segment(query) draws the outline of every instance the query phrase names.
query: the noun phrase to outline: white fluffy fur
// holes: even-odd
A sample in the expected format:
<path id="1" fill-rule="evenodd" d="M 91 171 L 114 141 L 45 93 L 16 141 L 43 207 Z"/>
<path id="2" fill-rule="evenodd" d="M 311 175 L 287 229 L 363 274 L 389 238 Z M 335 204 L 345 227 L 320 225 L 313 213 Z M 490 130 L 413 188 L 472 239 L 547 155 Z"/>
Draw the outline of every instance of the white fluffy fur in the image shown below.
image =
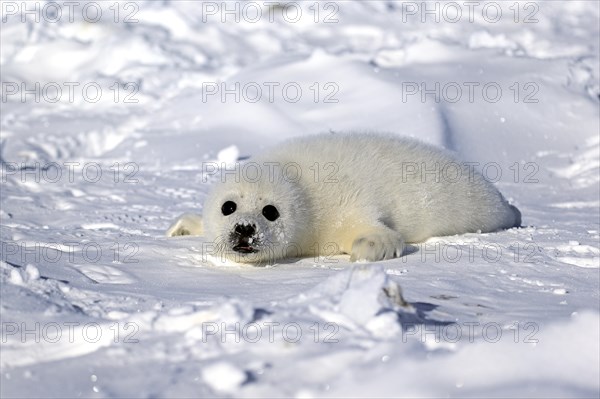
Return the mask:
<path id="1" fill-rule="evenodd" d="M 376 261 L 401 256 L 405 243 L 418 243 L 430 237 L 481 231 L 488 232 L 519 226 L 521 222 L 520 212 L 506 201 L 497 189 L 479 174 L 444 151 L 413 140 L 384 135 L 358 134 L 325 134 L 289 140 L 250 160 L 246 167 L 238 166 L 240 172 L 237 177 L 230 173 L 223 176 L 205 202 L 202 223 L 198 216 L 186 214 L 168 230 L 168 235 L 201 235 L 203 223 L 207 239 L 216 244 L 213 251 L 237 262 L 264 263 L 280 258 L 317 255 L 350 254 L 352 260 Z M 243 254 L 233 251 L 232 232 L 237 224 L 255 225 L 256 233 L 251 242 L 254 253 Z M 264 206 L 271 204 L 278 209 L 280 217 L 271 223 L 261 213 Z M 238 208 L 232 215 L 224 216 L 220 210 L 225 201 L 234 201 Z M 259 166 L 262 178 L 255 178 Z M 296 179 L 298 169 L 302 177 Z"/>

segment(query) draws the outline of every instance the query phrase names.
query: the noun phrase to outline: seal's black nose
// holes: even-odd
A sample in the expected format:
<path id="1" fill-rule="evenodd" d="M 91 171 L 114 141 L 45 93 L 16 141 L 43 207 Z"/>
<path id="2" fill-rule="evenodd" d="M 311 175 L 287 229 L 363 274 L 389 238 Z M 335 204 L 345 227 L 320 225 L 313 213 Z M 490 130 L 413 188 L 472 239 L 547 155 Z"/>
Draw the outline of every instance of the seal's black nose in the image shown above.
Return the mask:
<path id="1" fill-rule="evenodd" d="M 255 234 L 256 230 L 256 226 L 253 224 L 237 224 L 234 229 L 235 233 L 236 233 L 243 237 L 249 237 Z"/>

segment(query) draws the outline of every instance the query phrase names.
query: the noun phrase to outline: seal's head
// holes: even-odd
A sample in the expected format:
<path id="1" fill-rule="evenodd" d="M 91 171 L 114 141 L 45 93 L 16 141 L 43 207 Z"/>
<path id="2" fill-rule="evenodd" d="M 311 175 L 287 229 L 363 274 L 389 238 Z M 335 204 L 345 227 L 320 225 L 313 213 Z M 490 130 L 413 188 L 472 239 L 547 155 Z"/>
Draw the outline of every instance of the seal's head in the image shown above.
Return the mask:
<path id="1" fill-rule="evenodd" d="M 214 244 L 213 254 L 225 257 L 236 262 L 247 263 L 266 264 L 275 260 L 301 253 L 300 248 L 306 244 L 301 241 L 310 225 L 308 206 L 297 181 L 289 180 L 275 168 L 258 167 L 261 173 L 254 175 L 250 178 L 239 172 L 239 166 L 236 174 L 227 170 L 206 200 L 203 211 L 207 239 Z"/>

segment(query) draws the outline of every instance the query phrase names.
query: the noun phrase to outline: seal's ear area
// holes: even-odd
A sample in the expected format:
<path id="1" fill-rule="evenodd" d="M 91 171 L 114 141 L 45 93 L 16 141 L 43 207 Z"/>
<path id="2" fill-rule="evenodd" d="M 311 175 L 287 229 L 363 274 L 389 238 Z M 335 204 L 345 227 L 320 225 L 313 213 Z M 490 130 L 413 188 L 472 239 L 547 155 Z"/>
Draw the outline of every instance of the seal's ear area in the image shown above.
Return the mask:
<path id="1" fill-rule="evenodd" d="M 203 233 L 203 228 L 202 219 L 200 215 L 187 213 L 180 216 L 169 228 L 166 233 L 168 237 L 189 235 L 196 236 L 201 236 Z"/>

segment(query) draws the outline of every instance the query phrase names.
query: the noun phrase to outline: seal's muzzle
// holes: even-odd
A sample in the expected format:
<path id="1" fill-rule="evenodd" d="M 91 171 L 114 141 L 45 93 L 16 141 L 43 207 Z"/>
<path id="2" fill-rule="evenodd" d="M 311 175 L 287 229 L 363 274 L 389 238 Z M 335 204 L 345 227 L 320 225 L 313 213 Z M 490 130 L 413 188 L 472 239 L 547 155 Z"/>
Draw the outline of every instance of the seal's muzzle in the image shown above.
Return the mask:
<path id="1" fill-rule="evenodd" d="M 256 225 L 254 224 L 248 224 L 236 224 L 232 233 L 231 234 L 231 242 L 234 243 L 233 250 L 240 253 L 253 253 L 259 251 L 251 245 L 255 243 Z"/>

